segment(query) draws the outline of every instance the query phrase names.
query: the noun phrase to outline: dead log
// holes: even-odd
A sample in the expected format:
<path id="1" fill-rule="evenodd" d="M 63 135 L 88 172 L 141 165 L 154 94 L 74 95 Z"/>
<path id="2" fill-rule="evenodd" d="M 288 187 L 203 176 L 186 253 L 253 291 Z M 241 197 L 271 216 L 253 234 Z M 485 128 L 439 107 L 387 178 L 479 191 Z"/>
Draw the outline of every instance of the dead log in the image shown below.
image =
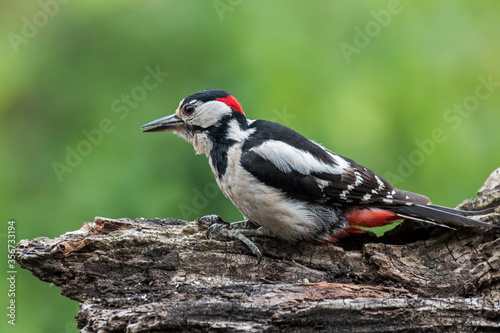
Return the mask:
<path id="1" fill-rule="evenodd" d="M 337 244 L 315 244 L 310 242 L 288 243 L 274 239 L 261 237 L 253 239 L 263 254 L 262 262 L 257 267 L 256 259 L 241 242 L 205 238 L 207 224 L 171 219 L 110 219 L 97 217 L 93 223 L 87 222 L 78 230 L 53 239 L 43 237 L 31 240 L 22 240 L 16 247 L 15 258 L 20 266 L 31 271 L 39 279 L 60 286 L 63 295 L 81 303 L 81 309 L 76 318 L 78 327 L 84 332 L 262 332 L 496 332 L 500 331 L 500 240 L 498 232 L 465 229 L 452 230 L 406 221 L 380 238 L 368 233 L 352 236 Z M 458 207 L 470 210 L 497 207 L 494 213 L 481 216 L 481 220 L 500 224 L 500 169 L 496 169 L 478 193 L 479 198 L 466 200 Z"/>

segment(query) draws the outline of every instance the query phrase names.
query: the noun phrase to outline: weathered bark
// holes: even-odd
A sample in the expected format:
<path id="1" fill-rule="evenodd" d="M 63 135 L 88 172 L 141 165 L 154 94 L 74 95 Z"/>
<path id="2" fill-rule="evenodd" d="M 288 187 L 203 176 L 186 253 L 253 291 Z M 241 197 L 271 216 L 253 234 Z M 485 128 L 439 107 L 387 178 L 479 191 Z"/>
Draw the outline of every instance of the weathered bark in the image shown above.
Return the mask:
<path id="1" fill-rule="evenodd" d="M 206 224 L 171 219 L 109 219 L 97 217 L 94 223 L 84 223 L 80 230 L 67 233 L 55 239 L 41 238 L 20 241 L 15 256 L 21 267 L 28 269 L 40 279 L 61 286 L 63 295 L 82 303 L 77 318 L 78 327 L 84 332 L 144 332 L 148 331 L 223 332 L 302 332 L 323 331 L 346 332 L 420 332 L 454 331 L 495 332 L 500 330 L 500 241 L 499 232 L 464 229 L 456 231 L 407 221 L 379 238 L 369 233 L 349 237 L 339 244 L 289 243 L 270 238 L 254 238 L 263 253 L 263 261 L 256 267 L 256 259 L 241 242 L 205 238 Z M 493 173 L 479 192 L 479 198 L 467 200 L 459 206 L 473 211 L 496 206 L 496 212 L 480 217 L 485 221 L 500 224 L 500 168 Z"/>

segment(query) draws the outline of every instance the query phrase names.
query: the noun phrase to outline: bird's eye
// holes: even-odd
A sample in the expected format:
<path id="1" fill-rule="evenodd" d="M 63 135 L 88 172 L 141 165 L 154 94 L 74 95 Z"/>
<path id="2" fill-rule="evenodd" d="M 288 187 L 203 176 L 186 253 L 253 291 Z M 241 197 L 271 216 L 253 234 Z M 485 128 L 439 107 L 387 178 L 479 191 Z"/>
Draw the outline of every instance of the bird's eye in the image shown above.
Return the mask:
<path id="1" fill-rule="evenodd" d="M 188 105 L 186 106 L 184 111 L 186 115 L 191 115 L 195 110 L 195 106 L 193 105 Z"/>

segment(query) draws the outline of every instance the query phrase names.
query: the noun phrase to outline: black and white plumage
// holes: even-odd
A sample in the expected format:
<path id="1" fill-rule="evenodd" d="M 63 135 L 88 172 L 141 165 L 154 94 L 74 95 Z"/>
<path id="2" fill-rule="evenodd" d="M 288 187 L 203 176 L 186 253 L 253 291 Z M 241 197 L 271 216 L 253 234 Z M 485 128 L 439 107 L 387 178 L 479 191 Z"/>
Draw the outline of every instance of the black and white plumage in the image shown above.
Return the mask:
<path id="1" fill-rule="evenodd" d="M 290 241 L 301 239 L 334 240 L 356 230 L 357 226 L 374 227 L 388 224 L 395 220 L 409 218 L 431 223 L 462 227 L 497 227 L 468 217 L 476 212 L 466 212 L 433 205 L 427 197 L 394 188 L 380 176 L 350 159 L 340 156 L 289 128 L 271 121 L 246 119 L 240 104 L 234 97 L 225 91 L 211 89 L 198 92 L 187 97 L 180 102 L 175 114 L 151 122 L 143 126 L 145 132 L 172 131 L 194 145 L 197 154 L 207 155 L 219 187 L 245 217 L 261 226 L 269 234 Z"/>

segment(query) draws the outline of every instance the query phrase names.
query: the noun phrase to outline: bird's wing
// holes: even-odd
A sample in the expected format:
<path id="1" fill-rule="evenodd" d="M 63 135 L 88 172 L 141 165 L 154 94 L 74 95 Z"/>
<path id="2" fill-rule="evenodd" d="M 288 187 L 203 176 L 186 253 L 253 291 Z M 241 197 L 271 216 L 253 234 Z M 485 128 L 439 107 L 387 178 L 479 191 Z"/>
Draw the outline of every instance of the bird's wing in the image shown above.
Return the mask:
<path id="1" fill-rule="evenodd" d="M 500 228 L 498 226 L 468 218 L 467 216 L 485 212 L 464 212 L 430 204 L 430 200 L 425 196 L 393 188 L 388 182 L 370 170 L 355 162 L 330 151 L 320 145 L 277 123 L 275 127 L 267 125 L 265 130 L 259 131 L 243 145 L 240 163 L 242 167 L 259 180 L 264 183 L 280 190 L 290 196 L 299 199 L 312 202 L 346 206 L 351 205 L 361 208 L 364 204 L 369 208 L 382 208 L 395 213 L 394 217 L 398 217 L 416 219 L 424 222 L 436 224 L 440 222 L 454 226 Z M 358 225 L 365 225 L 363 221 Z"/>
<path id="2" fill-rule="evenodd" d="M 241 164 L 245 169 L 259 180 L 284 192 L 293 197 L 309 201 L 336 204 L 375 204 L 388 205 L 421 204 L 425 205 L 431 203 L 427 197 L 393 188 L 388 182 L 370 170 L 355 162 L 334 153 L 316 143 L 305 138 L 287 127 L 272 123 L 276 130 L 264 132 L 259 130 L 260 137 L 252 138 L 244 145 L 241 158 Z M 271 125 L 266 124 L 266 130 Z"/>
<path id="3" fill-rule="evenodd" d="M 281 190 L 291 196 L 302 200 L 335 204 L 375 204 L 388 205 L 421 204 L 425 205 L 430 202 L 427 197 L 413 193 L 395 189 L 382 178 L 363 166 L 349 160 L 345 160 L 348 165 L 338 172 L 331 172 L 339 166 L 335 164 L 326 164 L 316 169 L 312 168 L 306 159 L 298 159 L 289 164 L 279 163 L 275 160 L 269 160 L 257 151 L 247 151 L 242 154 L 241 165 L 250 173 L 258 179 L 268 185 Z M 309 156 L 305 158 L 313 158 Z"/>

